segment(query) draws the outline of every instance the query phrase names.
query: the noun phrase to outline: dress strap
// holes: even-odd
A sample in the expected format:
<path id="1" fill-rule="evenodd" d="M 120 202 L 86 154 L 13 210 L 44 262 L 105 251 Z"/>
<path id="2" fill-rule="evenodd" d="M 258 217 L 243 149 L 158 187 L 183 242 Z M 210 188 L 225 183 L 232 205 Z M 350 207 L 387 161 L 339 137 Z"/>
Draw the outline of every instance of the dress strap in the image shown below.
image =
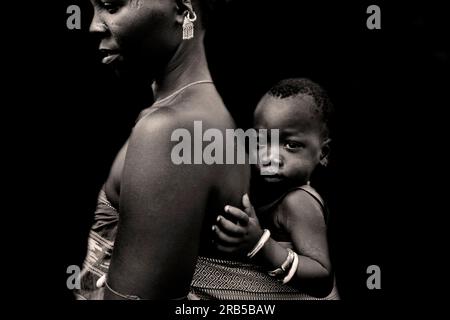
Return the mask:
<path id="1" fill-rule="evenodd" d="M 298 189 L 300 189 L 308 193 L 309 194 L 320 203 L 320 204 L 323 208 L 325 206 L 324 202 L 322 198 L 316 190 L 309 185 L 305 185 L 297 188 Z"/>
<path id="2" fill-rule="evenodd" d="M 270 209 L 281 202 L 287 195 L 296 190 L 301 190 L 305 192 L 309 195 L 320 204 L 325 220 L 326 223 L 328 223 L 328 210 L 322 198 L 316 190 L 308 184 L 309 185 L 305 185 L 292 188 L 287 191 L 274 201 L 273 202 L 259 208 L 258 207 L 258 211 L 264 212 Z"/>

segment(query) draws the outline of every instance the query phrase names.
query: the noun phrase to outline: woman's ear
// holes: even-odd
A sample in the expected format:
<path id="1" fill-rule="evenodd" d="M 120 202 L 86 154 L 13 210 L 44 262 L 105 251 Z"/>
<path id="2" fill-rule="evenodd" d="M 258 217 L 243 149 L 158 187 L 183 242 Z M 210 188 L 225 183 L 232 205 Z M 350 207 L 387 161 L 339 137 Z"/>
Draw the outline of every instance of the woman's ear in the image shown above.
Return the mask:
<path id="1" fill-rule="evenodd" d="M 325 167 L 328 165 L 328 159 L 330 152 L 330 147 L 331 139 L 327 138 L 322 142 L 321 147 L 320 160 L 320 164 Z"/>
<path id="2" fill-rule="evenodd" d="M 188 13 L 190 18 L 195 16 L 195 12 L 192 4 L 192 0 L 175 0 L 177 7 L 177 22 L 181 24 L 182 25 L 186 16 L 187 12 Z"/>

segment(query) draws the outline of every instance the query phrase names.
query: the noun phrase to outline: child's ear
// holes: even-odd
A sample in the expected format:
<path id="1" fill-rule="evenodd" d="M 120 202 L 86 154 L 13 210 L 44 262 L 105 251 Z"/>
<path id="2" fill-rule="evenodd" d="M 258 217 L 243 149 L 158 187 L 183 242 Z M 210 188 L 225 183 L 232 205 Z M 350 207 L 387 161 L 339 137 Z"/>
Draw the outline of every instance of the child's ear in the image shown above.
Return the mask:
<path id="1" fill-rule="evenodd" d="M 320 160 L 320 164 L 325 167 L 328 165 L 328 159 L 330 152 L 330 147 L 331 149 L 330 142 L 331 144 L 331 139 L 327 138 L 322 142 L 321 147 Z"/>
<path id="2" fill-rule="evenodd" d="M 177 8 L 177 22 L 181 24 L 183 24 L 184 19 L 186 15 L 186 12 L 188 12 L 190 17 L 194 17 L 194 9 L 191 0 L 175 0 Z"/>

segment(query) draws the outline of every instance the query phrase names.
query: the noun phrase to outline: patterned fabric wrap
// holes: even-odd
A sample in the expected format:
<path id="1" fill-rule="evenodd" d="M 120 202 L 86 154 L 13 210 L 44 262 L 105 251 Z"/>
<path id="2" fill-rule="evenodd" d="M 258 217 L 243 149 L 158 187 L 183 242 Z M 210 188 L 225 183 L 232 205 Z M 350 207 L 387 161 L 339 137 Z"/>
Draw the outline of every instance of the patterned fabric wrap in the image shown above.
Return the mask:
<path id="1" fill-rule="evenodd" d="M 339 296 L 335 286 L 329 295 L 324 298 L 316 298 L 302 292 L 291 286 L 282 284 L 274 278 L 270 277 L 262 267 L 256 265 L 234 261 L 203 257 L 199 257 L 197 263 L 191 287 L 191 294 L 202 300 L 216 299 L 221 300 L 339 300 Z"/>
<path id="2" fill-rule="evenodd" d="M 88 248 L 87 253 L 80 276 L 80 289 L 74 291 L 76 298 L 80 300 L 103 300 L 104 288 L 96 288 L 96 282 L 100 277 L 108 272 L 114 241 L 117 231 L 117 227 L 119 215 L 117 211 L 108 200 L 103 188 L 99 194 L 97 207 L 95 213 L 95 220 L 90 232 L 88 240 Z"/>
<path id="3" fill-rule="evenodd" d="M 234 261 L 203 257 L 199 257 L 197 263 L 188 298 L 194 300 L 200 299 L 241 300 L 335 300 L 339 299 L 336 287 L 326 298 L 318 299 L 301 292 L 288 285 L 283 285 L 268 275 L 263 268 L 255 265 Z M 74 291 L 76 298 L 80 300 L 102 300 L 104 293 L 104 288 L 97 288 L 96 284 L 99 278 L 108 272 L 112 252 L 120 213 L 109 202 L 103 189 L 99 194 L 94 223 L 89 235 L 87 255 L 80 276 L 80 289 Z M 287 247 L 289 243 L 282 243 Z"/>

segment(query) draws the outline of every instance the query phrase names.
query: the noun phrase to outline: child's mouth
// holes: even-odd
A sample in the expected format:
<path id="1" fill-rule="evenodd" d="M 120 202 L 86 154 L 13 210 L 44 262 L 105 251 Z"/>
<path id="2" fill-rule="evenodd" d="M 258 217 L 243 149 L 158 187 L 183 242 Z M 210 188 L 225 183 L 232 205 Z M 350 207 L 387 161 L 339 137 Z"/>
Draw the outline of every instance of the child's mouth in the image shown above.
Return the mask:
<path id="1" fill-rule="evenodd" d="M 268 182 L 278 182 L 283 180 L 283 177 L 281 175 L 275 174 L 271 174 L 273 175 L 261 175 L 262 179 L 263 179 Z"/>
<path id="2" fill-rule="evenodd" d="M 263 176 L 278 176 L 279 171 L 279 167 L 275 167 L 271 166 L 269 167 L 264 167 L 260 168 L 260 175 Z"/>

